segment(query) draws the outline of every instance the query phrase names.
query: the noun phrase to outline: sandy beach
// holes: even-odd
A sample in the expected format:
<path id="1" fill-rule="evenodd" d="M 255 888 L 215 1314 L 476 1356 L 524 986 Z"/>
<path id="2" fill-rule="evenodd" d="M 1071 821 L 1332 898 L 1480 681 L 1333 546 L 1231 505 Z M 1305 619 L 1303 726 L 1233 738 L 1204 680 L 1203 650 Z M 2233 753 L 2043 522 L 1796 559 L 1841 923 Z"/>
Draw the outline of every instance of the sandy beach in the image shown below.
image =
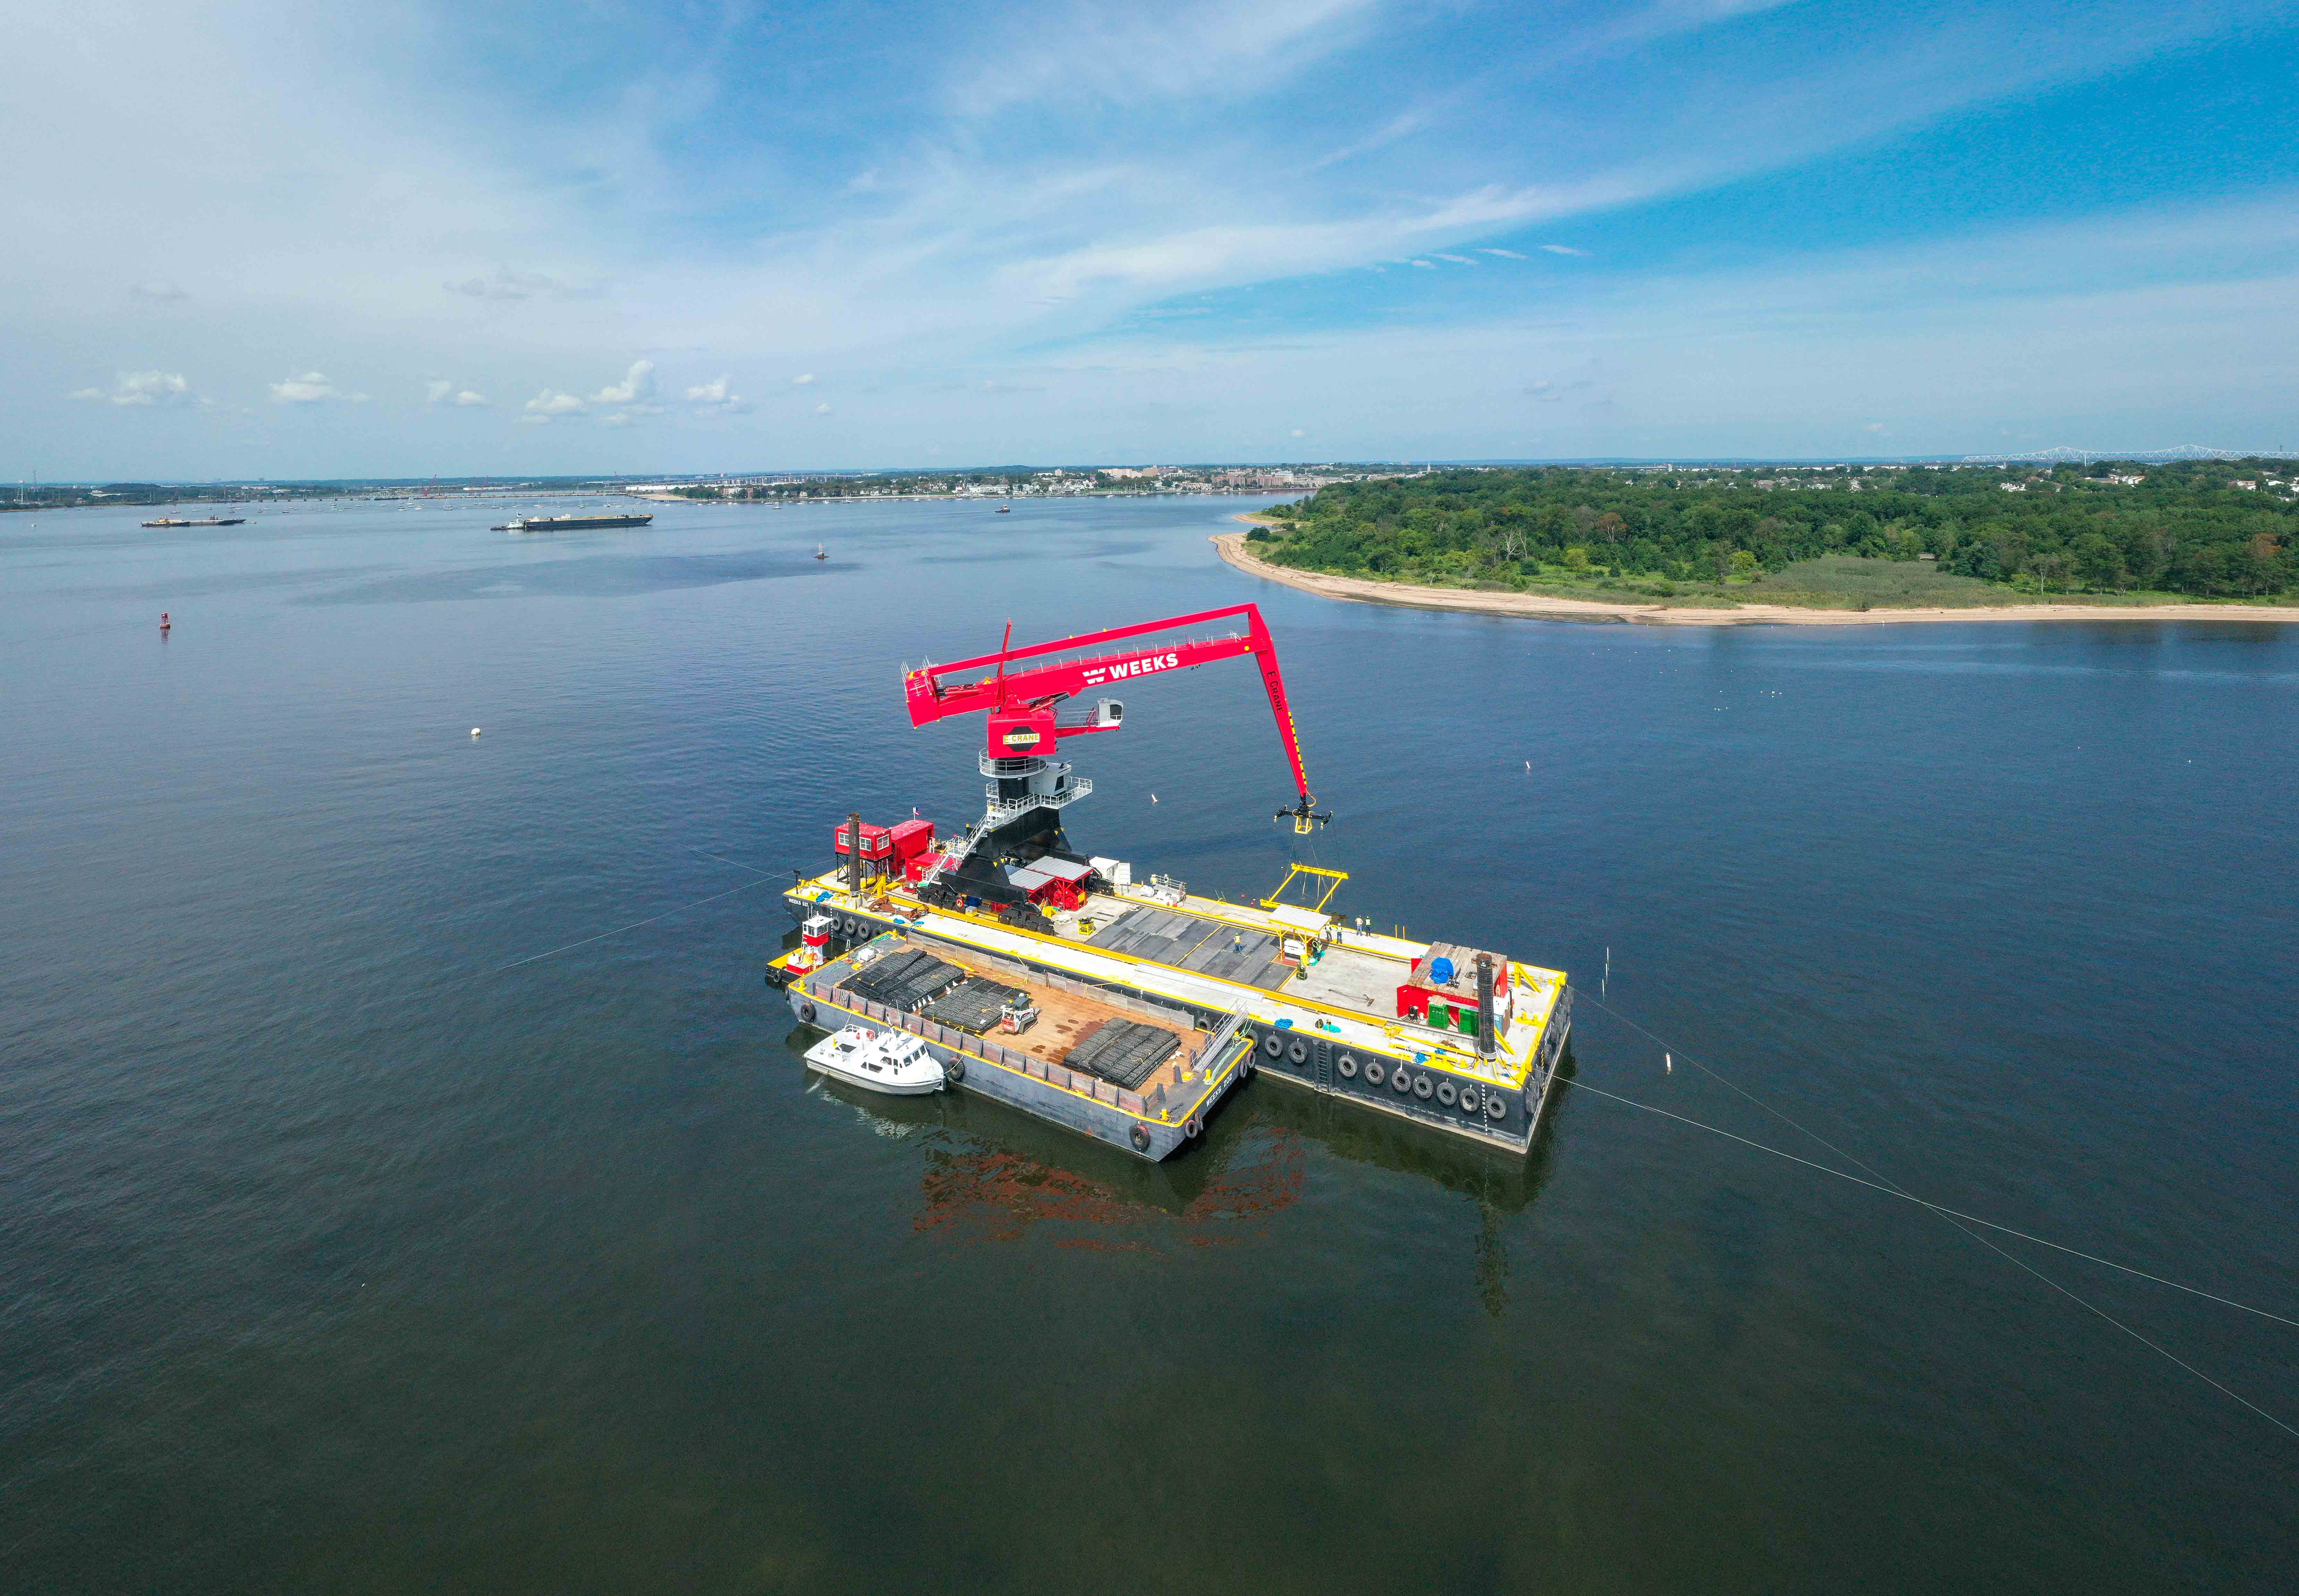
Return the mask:
<path id="1" fill-rule="evenodd" d="M 1771 625 L 1873 625 L 1921 622 L 2204 620 L 2299 621 L 2299 607 L 2179 603 L 2137 606 L 2073 603 L 2039 603 L 1984 608 L 1898 608 L 1860 611 L 1747 603 L 1729 610 L 1671 606 L 1664 602 L 1601 602 L 1522 594 L 1446 589 L 1291 569 L 1268 564 L 1249 551 L 1243 533 L 1222 533 L 1212 537 L 1223 559 L 1241 570 L 1328 598 L 1380 604 L 1549 619 L 1689 626 Z M 1256 525 L 1244 514 L 1232 518 Z"/>

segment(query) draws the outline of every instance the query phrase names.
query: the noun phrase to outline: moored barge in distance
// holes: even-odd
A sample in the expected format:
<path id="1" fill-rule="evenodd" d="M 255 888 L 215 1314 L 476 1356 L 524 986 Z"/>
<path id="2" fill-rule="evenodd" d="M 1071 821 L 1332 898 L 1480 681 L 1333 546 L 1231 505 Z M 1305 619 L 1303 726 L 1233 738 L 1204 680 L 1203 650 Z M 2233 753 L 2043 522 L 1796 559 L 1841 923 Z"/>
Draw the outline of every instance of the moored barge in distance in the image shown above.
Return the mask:
<path id="1" fill-rule="evenodd" d="M 1185 884 L 1070 846 L 1062 811 L 1092 788 L 1051 753 L 1060 737 L 1117 727 L 1125 706 L 1102 699 L 1085 720 L 1059 720 L 1055 705 L 1088 686 L 1249 653 L 1258 664 L 1296 780 L 1299 802 L 1277 812 L 1302 833 L 1324 821 L 1308 794 L 1274 649 L 1256 606 L 1243 605 L 906 672 L 914 724 L 981 710 L 989 715 L 984 815 L 953 836 L 921 819 L 878 827 L 852 814 L 833 830 L 833 863 L 784 893 L 803 939 L 767 970 L 801 1022 L 832 1029 L 853 1020 L 910 1029 L 957 1066 L 950 1083 L 1154 1160 L 1180 1149 L 1238 1082 L 1253 1073 L 1520 1156 L 1530 1151 L 1570 1035 L 1573 995 L 1565 975 L 1491 951 L 1384 935 L 1326 911 L 1347 875 L 1297 863 L 1269 897 L 1245 904 L 1190 894 Z M 1241 617 L 1242 631 L 1009 670 L 1018 662 Z M 1017 1027 L 940 999 L 968 984 L 1000 986 L 1041 1017 Z M 896 985 L 868 980 L 870 968 L 924 972 Z M 951 684 L 942 678 L 994 668 L 996 675 Z"/>
<path id="2" fill-rule="evenodd" d="M 489 529 L 519 533 L 626 528 L 649 525 L 653 518 L 649 513 L 585 516 L 570 514 L 546 518 L 535 517 L 519 518 Z"/>

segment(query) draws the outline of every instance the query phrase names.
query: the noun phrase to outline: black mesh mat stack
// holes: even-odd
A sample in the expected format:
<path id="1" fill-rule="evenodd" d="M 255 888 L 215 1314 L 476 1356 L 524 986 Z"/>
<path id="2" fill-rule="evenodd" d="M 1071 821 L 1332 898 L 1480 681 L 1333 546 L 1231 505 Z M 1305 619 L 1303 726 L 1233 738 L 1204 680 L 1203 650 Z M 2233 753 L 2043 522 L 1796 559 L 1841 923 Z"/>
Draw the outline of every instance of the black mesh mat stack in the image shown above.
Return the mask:
<path id="1" fill-rule="evenodd" d="M 1083 1070 L 1126 1089 L 1138 1089 L 1180 1045 L 1175 1036 L 1166 1029 L 1134 1021 L 1109 1018 L 1074 1046 L 1063 1061 L 1071 1069 Z"/>
<path id="2" fill-rule="evenodd" d="M 961 980 L 967 973 L 959 968 L 913 948 L 883 957 L 859 974 L 847 978 L 843 984 L 847 989 L 871 1001 L 906 1011 L 917 1012 L 925 1003 Z"/>
<path id="3" fill-rule="evenodd" d="M 924 1010 L 925 1018 L 977 1035 L 994 1029 L 999 1024 L 1001 1008 L 1023 996 L 1021 990 L 980 977 L 969 977 L 934 999 Z"/>

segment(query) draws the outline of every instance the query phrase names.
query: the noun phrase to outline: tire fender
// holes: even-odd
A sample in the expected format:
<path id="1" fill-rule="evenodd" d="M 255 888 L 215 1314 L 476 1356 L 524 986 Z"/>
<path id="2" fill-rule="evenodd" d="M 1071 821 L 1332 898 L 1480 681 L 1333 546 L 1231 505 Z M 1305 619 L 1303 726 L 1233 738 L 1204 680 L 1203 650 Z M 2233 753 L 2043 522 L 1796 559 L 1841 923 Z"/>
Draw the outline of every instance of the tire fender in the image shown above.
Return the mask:
<path id="1" fill-rule="evenodd" d="M 1297 1038 L 1291 1043 L 1288 1052 L 1290 1058 L 1297 1065 L 1306 1062 L 1308 1056 L 1307 1044 L 1302 1040 Z"/>
<path id="2" fill-rule="evenodd" d="M 966 1068 L 963 1057 L 955 1053 L 942 1063 L 946 1080 L 950 1085 L 955 1085 L 965 1080 Z"/>
<path id="3" fill-rule="evenodd" d="M 1335 1068 L 1338 1073 L 1345 1078 L 1354 1077 L 1357 1074 L 1358 1065 L 1353 1054 L 1349 1052 L 1342 1052 L 1335 1061 Z"/>
<path id="4" fill-rule="evenodd" d="M 1183 1128 L 1185 1136 L 1192 1140 L 1199 1138 L 1202 1133 L 1202 1126 L 1198 1117 L 1192 1114 L 1184 1122 Z"/>
<path id="5" fill-rule="evenodd" d="M 1365 1067 L 1365 1077 L 1369 1085 L 1378 1087 L 1382 1084 L 1387 1073 L 1383 1066 L 1379 1061 L 1368 1061 Z"/>
<path id="6" fill-rule="evenodd" d="M 1279 1058 L 1284 1051 L 1284 1041 L 1274 1030 L 1265 1035 L 1262 1042 L 1263 1051 L 1273 1060 Z"/>
<path id="7" fill-rule="evenodd" d="M 1455 1105 L 1458 1098 L 1457 1091 L 1452 1082 L 1440 1082 L 1434 1089 L 1437 1099 L 1443 1106 L 1451 1107 Z"/>
<path id="8" fill-rule="evenodd" d="M 1431 1077 L 1426 1075 L 1423 1075 L 1415 1078 L 1413 1086 L 1414 1093 L 1419 1098 L 1425 1100 L 1432 1096 L 1434 1089 Z"/>
<path id="9" fill-rule="evenodd" d="M 1129 1139 L 1136 1152 L 1146 1154 L 1149 1151 L 1151 1143 L 1151 1137 L 1147 1126 L 1137 1122 L 1129 1131 Z"/>

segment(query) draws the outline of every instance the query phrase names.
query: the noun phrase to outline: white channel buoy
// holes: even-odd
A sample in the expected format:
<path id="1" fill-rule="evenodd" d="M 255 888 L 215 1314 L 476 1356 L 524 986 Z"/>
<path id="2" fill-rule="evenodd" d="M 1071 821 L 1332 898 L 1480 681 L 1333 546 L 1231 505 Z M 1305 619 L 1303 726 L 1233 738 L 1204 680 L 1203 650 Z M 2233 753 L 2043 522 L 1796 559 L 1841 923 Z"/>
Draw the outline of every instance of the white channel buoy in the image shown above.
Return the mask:
<path id="1" fill-rule="evenodd" d="M 470 732 L 470 736 L 475 739 L 481 736 L 481 728 L 474 727 Z"/>

